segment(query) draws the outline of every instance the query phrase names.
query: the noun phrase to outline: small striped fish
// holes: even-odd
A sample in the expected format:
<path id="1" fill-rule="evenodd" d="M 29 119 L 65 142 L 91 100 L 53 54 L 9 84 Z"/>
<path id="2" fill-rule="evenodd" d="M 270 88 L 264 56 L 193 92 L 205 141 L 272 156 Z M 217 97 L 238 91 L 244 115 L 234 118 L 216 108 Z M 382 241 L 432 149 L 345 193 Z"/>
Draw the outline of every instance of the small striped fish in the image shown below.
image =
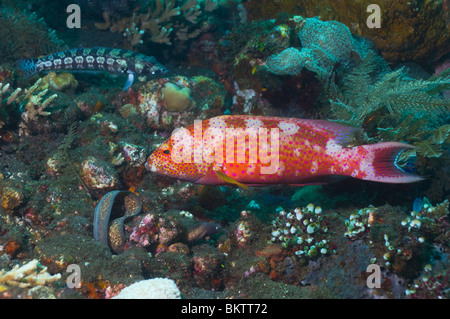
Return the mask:
<path id="1" fill-rule="evenodd" d="M 43 57 L 23 60 L 18 60 L 18 66 L 28 78 L 42 71 L 56 71 L 60 70 L 69 71 L 105 71 L 117 74 L 128 73 L 128 78 L 123 90 L 127 90 L 133 84 L 135 75 L 141 75 L 154 76 L 167 73 L 167 69 L 157 61 L 154 57 L 123 49 L 98 47 L 94 48 L 83 48 L 73 49 L 48 55 Z"/>

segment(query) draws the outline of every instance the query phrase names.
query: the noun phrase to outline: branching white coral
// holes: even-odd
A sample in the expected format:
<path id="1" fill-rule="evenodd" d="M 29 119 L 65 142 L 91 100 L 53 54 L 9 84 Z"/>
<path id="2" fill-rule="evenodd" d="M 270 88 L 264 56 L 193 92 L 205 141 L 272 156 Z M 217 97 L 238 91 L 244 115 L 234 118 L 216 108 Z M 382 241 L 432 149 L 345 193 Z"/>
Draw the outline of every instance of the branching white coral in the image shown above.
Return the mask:
<path id="1" fill-rule="evenodd" d="M 15 103 L 17 107 L 24 110 L 21 116 L 22 120 L 19 126 L 20 130 L 19 131 L 20 135 L 29 136 L 29 127 L 30 123 L 36 121 L 39 116 L 49 116 L 51 113 L 46 110 L 46 109 L 58 95 L 54 94 L 45 98 L 48 91 L 47 89 L 43 90 L 40 87 L 42 79 L 39 79 L 28 89 L 23 90 L 20 88 L 15 89 L 8 97 L 6 94 L 10 88 L 9 83 L 4 85 L 0 82 L 0 108 Z M 4 120 L 0 119 L 0 128 L 4 125 Z"/>
<path id="2" fill-rule="evenodd" d="M 44 116 L 49 116 L 51 113 L 45 110 L 49 105 L 57 96 L 57 94 L 54 94 L 42 101 L 48 90 L 46 89 L 36 93 L 36 91 L 39 86 L 42 80 L 41 78 L 36 81 L 34 85 L 28 89 L 25 90 L 25 97 L 18 96 L 15 98 L 15 102 L 20 103 L 25 106 L 25 111 L 21 114 L 22 121 L 19 125 L 19 135 L 23 135 L 28 136 L 30 132 L 29 129 L 29 124 L 37 119 L 37 115 Z"/>
<path id="3" fill-rule="evenodd" d="M 0 83 L 0 107 L 14 103 L 15 103 L 21 108 L 25 109 L 21 116 L 23 121 L 19 125 L 21 129 L 21 134 L 24 133 L 28 136 L 27 124 L 31 121 L 36 120 L 37 116 L 49 116 L 51 113 L 45 110 L 57 96 L 57 94 L 52 95 L 43 100 L 44 97 L 48 91 L 47 89 L 40 91 L 38 90 L 42 79 L 38 79 L 33 86 L 28 89 L 23 90 L 20 88 L 15 89 L 7 98 L 6 95 L 10 88 L 10 83 L 6 84 Z M 5 124 L 0 118 L 0 128 Z"/>
<path id="4" fill-rule="evenodd" d="M 0 270 L 0 284 L 5 284 L 11 286 L 17 286 L 22 288 L 40 286 L 44 286 L 50 283 L 57 281 L 61 279 L 61 274 L 50 275 L 47 271 L 47 267 L 40 267 L 38 260 L 35 259 L 20 267 L 17 264 L 11 271 Z"/>

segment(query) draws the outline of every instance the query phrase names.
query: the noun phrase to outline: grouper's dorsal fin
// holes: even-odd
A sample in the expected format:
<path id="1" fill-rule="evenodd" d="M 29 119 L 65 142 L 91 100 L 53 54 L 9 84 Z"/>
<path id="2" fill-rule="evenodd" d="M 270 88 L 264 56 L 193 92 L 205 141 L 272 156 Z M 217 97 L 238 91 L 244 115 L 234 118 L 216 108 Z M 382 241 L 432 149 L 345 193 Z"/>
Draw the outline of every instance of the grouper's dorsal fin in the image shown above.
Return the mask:
<path id="1" fill-rule="evenodd" d="M 327 138 L 332 138 L 336 144 L 346 147 L 353 145 L 358 145 L 362 138 L 363 134 L 363 129 L 361 128 L 343 125 L 335 122 L 326 121 L 322 120 L 299 120 L 302 121 L 302 125 L 310 128 L 317 134 L 321 135 Z"/>

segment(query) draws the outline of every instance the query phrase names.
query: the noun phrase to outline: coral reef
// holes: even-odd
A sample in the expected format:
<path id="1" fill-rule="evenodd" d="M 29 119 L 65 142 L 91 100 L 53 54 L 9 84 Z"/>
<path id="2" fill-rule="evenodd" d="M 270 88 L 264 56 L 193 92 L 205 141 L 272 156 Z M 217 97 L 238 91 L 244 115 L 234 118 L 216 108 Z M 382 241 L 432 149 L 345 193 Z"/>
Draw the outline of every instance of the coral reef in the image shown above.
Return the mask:
<path id="1" fill-rule="evenodd" d="M 302 15 L 306 17 L 314 17 L 318 16 L 323 20 L 337 20 L 344 24 L 356 35 L 371 39 L 380 50 L 383 58 L 390 62 L 411 60 L 416 61 L 433 61 L 448 53 L 449 30 L 448 17 L 448 4 L 444 1 L 423 1 L 394 2 L 384 1 L 379 3 L 381 11 L 381 28 L 369 28 L 366 21 L 371 13 L 367 13 L 367 7 L 374 3 L 369 0 L 359 1 L 321 0 L 282 1 L 276 2 L 268 0 L 250 1 L 243 4 L 248 14 L 248 20 L 261 19 L 272 19 L 281 13 L 295 15 Z"/>
<path id="2" fill-rule="evenodd" d="M 294 17 L 293 20 L 299 27 L 298 36 L 302 46 L 301 51 L 294 48 L 289 48 L 277 55 L 270 56 L 266 61 L 266 68 L 271 72 L 278 75 L 294 75 L 299 73 L 303 67 L 315 73 L 323 82 L 330 77 L 337 66 L 348 68 L 354 58 L 364 58 L 369 50 L 368 46 L 363 41 L 354 39 L 351 34 L 349 29 L 342 23 L 335 21 L 328 21 L 324 22 L 317 18 L 310 18 Z"/>
<path id="3" fill-rule="evenodd" d="M 89 156 L 88 158 L 81 163 L 80 172 L 80 176 L 86 185 L 90 188 L 96 190 L 109 190 L 115 188 L 119 186 L 119 182 L 118 178 L 117 173 L 112 165 L 93 156 Z"/>
<path id="4" fill-rule="evenodd" d="M 174 128 L 186 125 L 194 120 L 194 118 L 205 118 L 215 114 L 221 114 L 221 109 L 225 102 L 225 93 L 223 87 L 210 78 L 203 76 L 196 76 L 189 78 L 182 76 L 174 76 L 176 77 L 152 80 L 142 85 L 136 94 L 136 99 L 132 105 L 128 105 L 123 111 L 123 116 L 128 117 L 130 113 L 134 113 L 146 120 L 148 126 L 152 128 L 160 128 L 171 132 Z"/>
<path id="5" fill-rule="evenodd" d="M 131 297 L 234 299 L 279 298 L 448 298 L 449 214 L 449 155 L 448 92 L 450 88 L 447 56 L 422 65 L 394 63 L 404 57 L 435 59 L 429 48 L 436 46 L 435 58 L 446 51 L 433 34 L 447 11 L 438 14 L 439 2 L 384 3 L 384 8 L 422 8 L 429 10 L 409 17 L 422 29 L 417 17 L 429 18 L 430 31 L 411 32 L 410 42 L 395 46 L 408 30 L 392 25 L 393 14 L 382 11 L 382 29 L 365 31 L 365 0 L 353 3 L 362 16 L 349 25 L 349 3 L 327 0 L 278 1 L 150 0 L 74 1 L 82 6 L 82 28 L 69 31 L 60 15 L 71 1 L 22 3 L 4 0 L 0 8 L 0 32 L 10 32 L 0 47 L 0 144 L 0 298 L 121 298 L 137 286 Z M 204 186 L 148 172 L 144 166 L 150 154 L 169 138 L 174 129 L 224 114 L 239 115 L 246 114 L 333 120 L 363 128 L 362 142 L 400 141 L 415 145 L 394 159 L 401 169 L 427 178 L 416 184 L 382 184 L 344 178 L 328 184 L 301 187 L 273 185 L 263 187 Z M 51 73 L 26 81 L 12 65 L 14 59 L 45 54 L 59 43 L 48 26 L 63 31 L 61 35 L 74 49 L 89 46 L 119 47 L 124 45 L 159 57 L 172 73 L 152 78 L 137 76 L 133 86 L 122 92 L 123 78 L 109 74 Z M 71 278 L 67 267 L 78 264 L 82 275 L 80 285 L 72 289 L 67 284 Z M 368 288 L 369 265 L 379 267 L 381 288 Z M 358 36 L 368 34 L 376 42 L 384 39 L 380 56 L 376 47 Z M 258 9 L 272 19 L 278 9 L 286 11 L 272 20 L 254 19 Z M 397 32 L 398 39 L 388 36 L 389 29 Z M 414 42 L 420 38 L 430 42 Z"/>
<path id="6" fill-rule="evenodd" d="M 416 209 L 419 211 L 412 211 L 409 216 L 401 220 L 395 219 L 395 231 L 391 230 L 388 231 L 384 225 L 395 218 L 386 214 L 385 208 L 381 207 L 377 208 L 373 207 L 362 209 L 350 216 L 345 222 L 347 229 L 344 236 L 351 240 L 369 240 L 372 255 L 370 263 L 381 263 L 396 274 L 402 277 L 410 278 L 415 277 L 432 258 L 434 248 L 430 249 L 429 245 L 442 245 L 447 246 L 448 242 L 448 237 L 442 233 L 448 223 L 446 219 L 449 213 L 447 200 L 433 207 L 425 197 L 422 205 Z"/>
<path id="7" fill-rule="evenodd" d="M 179 0 L 168 2 L 161 0 L 155 0 L 153 3 L 148 5 L 146 13 L 140 13 L 134 12 L 132 16 L 119 19 L 113 18 L 107 10 L 103 14 L 104 22 L 95 24 L 98 29 L 122 33 L 128 46 L 132 48 L 147 41 L 171 45 L 173 41 L 185 41 L 196 37 L 210 28 L 209 24 L 208 15 L 217 8 L 218 4 L 217 0 L 205 0 L 200 2 L 197 0 Z M 200 6 L 201 2 L 202 8 Z"/>
<path id="8" fill-rule="evenodd" d="M 106 12 L 110 15 L 114 17 L 119 17 L 127 14 L 139 5 L 144 5 L 149 1 L 131 0 L 117 0 L 109 1 L 106 4 L 104 1 L 92 0 L 76 0 L 72 3 L 77 3 L 80 7 L 84 7 L 90 9 L 85 11 L 92 12 L 101 15 L 101 13 Z"/>

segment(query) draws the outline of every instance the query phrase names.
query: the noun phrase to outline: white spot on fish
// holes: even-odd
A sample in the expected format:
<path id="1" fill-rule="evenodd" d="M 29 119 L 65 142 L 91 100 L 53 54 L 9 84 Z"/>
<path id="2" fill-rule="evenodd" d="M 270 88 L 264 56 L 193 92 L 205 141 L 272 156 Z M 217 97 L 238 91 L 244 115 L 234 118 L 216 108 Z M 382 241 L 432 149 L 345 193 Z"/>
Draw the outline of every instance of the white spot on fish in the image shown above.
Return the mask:
<path id="1" fill-rule="evenodd" d="M 313 150 L 317 152 L 321 152 L 322 151 L 322 147 L 318 145 L 313 145 Z"/>
<path id="2" fill-rule="evenodd" d="M 224 119 L 220 117 L 216 117 L 211 119 L 208 121 L 210 127 L 214 128 L 225 129 L 226 127 L 226 123 Z"/>
<path id="3" fill-rule="evenodd" d="M 282 130 L 283 134 L 284 134 L 288 136 L 295 134 L 299 131 L 299 126 L 293 123 L 290 123 L 285 121 L 281 121 L 278 125 L 278 127 Z"/>
<path id="4" fill-rule="evenodd" d="M 107 60 L 107 64 L 110 66 L 114 64 L 115 60 L 112 58 L 108 58 Z"/>
<path id="5" fill-rule="evenodd" d="M 359 176 L 360 173 L 359 170 L 354 170 L 351 174 L 352 177 L 356 177 Z"/>
<path id="6" fill-rule="evenodd" d="M 317 161 L 312 161 L 311 166 L 311 172 L 317 172 L 318 168 L 318 164 Z"/>
<path id="7" fill-rule="evenodd" d="M 368 153 L 369 154 L 365 155 L 365 159 L 361 160 L 360 163 L 359 167 L 361 172 L 365 173 L 369 177 L 376 177 L 376 175 L 374 171 L 373 162 L 373 152 L 370 148 L 368 149 L 364 146 L 359 146 L 368 151 Z"/>
<path id="8" fill-rule="evenodd" d="M 264 123 L 262 121 L 258 119 L 254 119 L 250 118 L 245 120 L 246 126 L 246 128 L 257 128 L 264 127 Z"/>
<path id="9" fill-rule="evenodd" d="M 93 56 L 87 56 L 86 58 L 86 62 L 90 64 L 92 64 L 95 60 Z"/>
<path id="10" fill-rule="evenodd" d="M 335 156 L 337 155 L 342 151 L 343 147 L 337 144 L 332 140 L 329 140 L 326 145 L 325 155 L 326 154 L 331 156 Z"/>
<path id="11" fill-rule="evenodd" d="M 64 64 L 72 64 L 73 63 L 73 59 L 70 57 L 66 57 L 64 60 Z"/>
<path id="12" fill-rule="evenodd" d="M 82 64 L 84 60 L 85 59 L 81 56 L 76 56 L 75 58 L 75 62 L 78 64 Z"/>
<path id="13" fill-rule="evenodd" d="M 53 64 L 52 61 L 46 61 L 42 63 L 44 64 L 43 65 L 46 67 L 52 67 Z"/>

